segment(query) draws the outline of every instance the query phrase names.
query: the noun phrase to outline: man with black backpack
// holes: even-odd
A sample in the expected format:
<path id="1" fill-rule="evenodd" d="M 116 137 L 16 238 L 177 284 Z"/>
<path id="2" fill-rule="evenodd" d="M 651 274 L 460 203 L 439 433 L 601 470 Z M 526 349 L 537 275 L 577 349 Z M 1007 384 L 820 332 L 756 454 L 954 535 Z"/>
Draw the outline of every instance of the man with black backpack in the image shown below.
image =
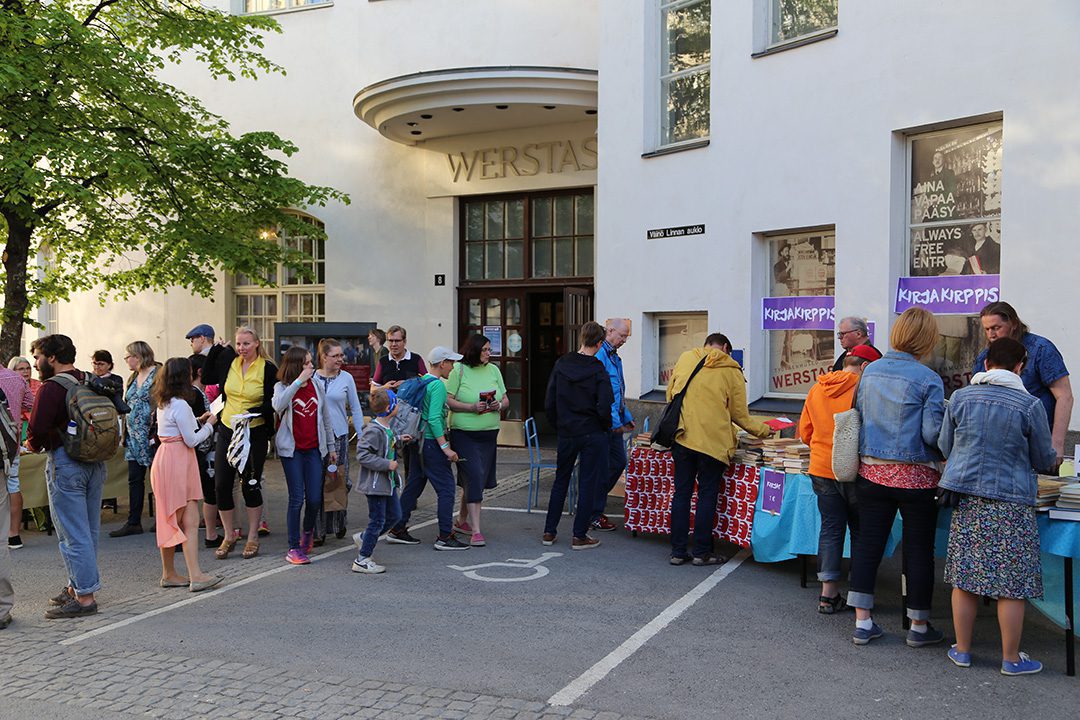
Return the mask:
<path id="1" fill-rule="evenodd" d="M 35 401 L 28 428 L 28 444 L 32 450 L 48 452 L 46 479 L 52 517 L 57 533 L 60 552 L 68 572 L 68 585 L 48 603 L 53 607 L 45 613 L 48 619 L 79 617 L 97 613 L 95 594 L 101 586 L 97 557 L 101 501 L 106 474 L 103 458 L 110 445 L 115 453 L 112 423 L 118 419 L 111 401 L 87 389 L 84 373 L 74 368 L 76 350 L 70 337 L 54 333 L 35 340 L 31 348 L 42 382 Z M 115 442 L 119 440 L 118 427 Z"/>

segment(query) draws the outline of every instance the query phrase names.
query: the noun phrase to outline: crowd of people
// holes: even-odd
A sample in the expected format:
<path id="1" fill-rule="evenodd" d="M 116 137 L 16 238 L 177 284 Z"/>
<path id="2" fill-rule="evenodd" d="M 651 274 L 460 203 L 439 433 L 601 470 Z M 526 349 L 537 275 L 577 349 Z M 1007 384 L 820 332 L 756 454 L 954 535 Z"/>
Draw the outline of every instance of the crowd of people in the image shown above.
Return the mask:
<path id="1" fill-rule="evenodd" d="M 188 334 L 193 354 L 159 363 L 147 342 L 127 345 L 128 380 L 118 378 L 107 350 L 93 353 L 93 376 L 115 392 L 115 404 L 124 415 L 124 455 L 128 464 L 129 516 L 112 538 L 141 534 L 147 470 L 162 566 L 160 585 L 200 592 L 223 581 L 199 565 L 200 500 L 206 548 L 225 561 L 243 538 L 242 558 L 258 556 L 260 536 L 269 533 L 261 481 L 271 441 L 288 485 L 286 562 L 304 565 L 328 533 L 345 537 L 347 492 L 355 487 L 368 499 L 368 525 L 351 537 L 359 549 L 351 570 L 369 575 L 386 571 L 373 557 L 378 542 L 419 545 L 409 530 L 409 519 L 429 482 L 437 498 L 437 551 L 486 546 L 480 515 L 485 491 L 495 487 L 498 424 L 510 401 L 486 336 L 469 336 L 460 353 L 438 345 L 424 359 L 407 350 L 405 329 L 397 325 L 370 333 L 373 369 L 366 424 L 354 378 L 341 370 L 347 358 L 342 342 L 324 338 L 314 355 L 302 347 L 290 347 L 276 366 L 253 328 L 239 327 L 229 343 L 217 340 L 213 328 L 200 324 Z M 1025 599 L 1042 595 L 1038 532 L 1034 511 L 1037 471 L 1056 472 L 1073 403 L 1068 371 L 1053 342 L 1030 332 L 1009 304 L 995 301 L 980 313 L 988 347 L 977 357 L 970 384 L 945 401 L 942 379 L 924 363 L 940 341 L 934 314 L 915 307 L 894 322 L 884 356 L 869 342 L 867 322 L 854 316 L 839 321 L 837 335 L 844 352 L 808 393 L 797 432 L 810 449 L 810 473 L 822 520 L 818 551 L 819 613 L 855 610 L 854 644 L 865 645 L 885 634 L 872 615 L 877 575 L 898 511 L 903 521 L 902 549 L 907 586 L 908 646 L 941 644 L 945 635 L 929 623 L 934 581 L 934 542 L 939 506 L 953 508 L 944 577 L 951 586 L 955 641 L 947 655 L 957 666 L 970 666 L 973 623 L 979 597 L 997 597 L 1004 674 L 1038 673 L 1042 665 L 1019 650 Z M 631 335 L 628 319 L 582 325 L 579 349 L 558 359 L 548 383 L 544 409 L 558 436 L 556 468 L 541 543 L 552 546 L 575 471 L 578 492 L 570 548 L 583 551 L 601 544 L 591 533 L 617 529 L 605 513 L 609 493 L 627 465 L 625 434 L 633 430 L 619 350 Z M 25 424 L 26 448 L 48 454 L 47 479 L 50 505 L 69 582 L 50 603 L 49 619 L 96 613 L 97 549 L 105 464 L 71 458 L 62 434 L 73 432 L 66 389 L 91 377 L 75 368 L 75 347 L 65 335 L 47 335 L 31 345 L 41 383 L 30 377 L 31 362 L 18 356 L 0 374 L 7 408 Z M 670 565 L 717 565 L 727 561 L 714 547 L 714 517 L 721 480 L 737 448 L 737 428 L 763 439 L 774 431 L 748 412 L 745 379 L 726 335 L 715 333 L 677 359 L 666 395 L 682 404 L 671 448 L 674 467 Z M 859 416 L 858 472 L 852 483 L 834 473 L 834 417 L 854 408 Z M 11 528 L 9 548 L 19 547 L 20 504 L 16 453 L 0 515 Z M 851 532 L 850 588 L 846 597 L 840 594 L 842 547 Z M 244 499 L 247 535 L 242 537 L 235 511 L 235 484 Z M 350 422 L 358 434 L 355 471 L 349 459 Z M 0 601 L 10 597 L 10 585 L 0 567 Z M 175 551 L 183 551 L 186 575 L 175 568 Z M 695 488 L 698 496 L 693 525 L 690 516 Z"/>

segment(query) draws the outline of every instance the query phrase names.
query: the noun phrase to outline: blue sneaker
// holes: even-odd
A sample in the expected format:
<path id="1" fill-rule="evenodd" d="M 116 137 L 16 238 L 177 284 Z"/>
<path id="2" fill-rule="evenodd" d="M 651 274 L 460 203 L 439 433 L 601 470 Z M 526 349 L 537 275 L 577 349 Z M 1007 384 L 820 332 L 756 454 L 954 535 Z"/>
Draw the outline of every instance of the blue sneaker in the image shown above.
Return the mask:
<path id="1" fill-rule="evenodd" d="M 853 643 L 857 645 L 866 645 L 873 640 L 882 637 L 884 634 L 883 630 L 874 622 L 869 630 L 856 627 L 852 637 Z"/>
<path id="2" fill-rule="evenodd" d="M 956 645 L 954 644 L 949 648 L 947 655 L 950 660 L 958 667 L 967 668 L 971 666 L 971 653 L 961 652 L 956 649 Z"/>
<path id="3" fill-rule="evenodd" d="M 1011 676 L 1031 674 L 1039 673 L 1043 668 L 1042 663 L 1031 659 L 1025 652 L 1019 652 L 1019 661 L 1014 663 L 1003 659 L 1001 670 L 1001 674 Z"/>
<path id="4" fill-rule="evenodd" d="M 937 644 L 944 640 L 944 633 L 936 629 L 928 622 L 925 630 L 927 631 L 920 633 L 910 628 L 905 642 L 908 646 L 917 648 Z"/>

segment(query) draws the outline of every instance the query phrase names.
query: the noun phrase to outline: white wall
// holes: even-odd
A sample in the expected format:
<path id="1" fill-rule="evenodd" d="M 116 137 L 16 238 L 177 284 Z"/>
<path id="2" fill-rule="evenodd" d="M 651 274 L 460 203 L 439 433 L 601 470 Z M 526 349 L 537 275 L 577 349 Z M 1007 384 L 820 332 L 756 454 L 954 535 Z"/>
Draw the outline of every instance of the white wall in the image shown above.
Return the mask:
<path id="1" fill-rule="evenodd" d="M 307 182 L 334 187 L 349 194 L 353 204 L 308 209 L 325 223 L 330 240 L 327 246 L 327 321 L 375 321 L 383 327 L 397 323 L 409 329 L 410 347 L 424 352 L 436 343 L 455 344 L 456 201 L 433 189 L 444 184 L 445 158 L 433 165 L 432 151 L 403 146 L 382 137 L 353 114 L 352 99 L 360 89 L 375 82 L 413 72 L 473 66 L 532 65 L 596 68 L 597 3 L 580 0 L 389 0 L 382 2 L 340 0 L 333 6 L 276 15 L 284 33 L 268 35 L 264 54 L 287 69 L 287 76 L 269 75 L 256 81 L 212 82 L 197 61 L 167 70 L 166 77 L 231 122 L 235 133 L 269 128 L 297 144 L 301 151 L 290 160 L 291 173 Z M 187 297 L 188 293 L 142 294 L 129 303 L 111 303 L 102 311 L 93 297 L 83 294 L 60 307 L 60 330 L 72 336 L 80 350 L 106 346 L 119 359 L 125 344 L 135 338 L 149 340 L 161 357 L 190 351 L 183 336 L 195 323 L 210 322 L 224 336 L 232 332 L 232 299 L 222 283 L 213 302 Z M 485 185 L 484 193 L 519 189 L 510 182 Z M 447 274 L 447 287 L 433 287 L 436 273 Z M 596 173 L 590 173 L 576 184 L 593 185 Z M 440 177 L 428 179 L 429 169 L 437 166 Z M 228 7 L 228 0 L 215 0 L 214 6 Z"/>
<path id="2" fill-rule="evenodd" d="M 877 321 L 879 337 L 887 331 L 895 282 L 903 263 L 904 151 L 900 130 L 998 112 L 1004 117 L 1004 151 L 1002 291 L 1034 331 L 1052 338 L 1073 368 L 1080 368 L 1080 333 L 1068 332 L 1075 306 L 1067 271 L 1080 265 L 1080 246 L 1068 238 L 1080 190 L 1080 95 L 1076 91 L 1074 70 L 1080 63 L 1080 13 L 1070 0 L 991 4 L 975 1 L 841 2 L 838 37 L 753 60 L 753 2 L 713 2 L 711 141 L 709 147 L 643 160 L 646 81 L 652 82 L 644 56 L 649 0 L 601 0 L 597 315 L 640 317 L 656 310 L 709 310 L 710 330 L 722 330 L 747 351 L 751 398 L 762 394 L 765 384 L 764 340 L 756 305 L 765 273 L 763 256 L 753 262 L 755 232 L 835 224 L 837 249 L 837 314 L 864 314 Z M 636 392 L 650 363 L 641 357 L 643 333 L 636 332 L 623 353 L 630 392 Z M 645 241 L 646 229 L 706 223 L 706 236 Z M 1080 428 L 1080 403 L 1071 426 Z"/>

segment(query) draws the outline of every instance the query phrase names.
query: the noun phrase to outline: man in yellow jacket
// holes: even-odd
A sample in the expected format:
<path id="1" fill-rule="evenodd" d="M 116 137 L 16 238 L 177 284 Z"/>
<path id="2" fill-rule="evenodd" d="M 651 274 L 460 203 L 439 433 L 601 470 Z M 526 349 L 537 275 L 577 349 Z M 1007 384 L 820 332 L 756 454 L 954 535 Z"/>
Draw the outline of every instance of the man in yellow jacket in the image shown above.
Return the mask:
<path id="1" fill-rule="evenodd" d="M 714 332 L 706 338 L 703 348 L 690 350 L 681 355 L 675 366 L 667 388 L 668 402 L 685 387 L 698 365 L 703 366 L 690 383 L 684 398 L 678 428 L 671 451 L 674 464 L 674 493 L 671 506 L 671 565 L 681 565 L 690 560 L 696 565 L 716 565 L 728 559 L 713 553 L 713 532 L 720 481 L 737 447 L 737 433 L 732 423 L 760 438 L 768 437 L 772 432 L 768 426 L 751 418 L 747 409 L 745 382 L 741 367 L 730 356 L 731 345 L 726 336 Z M 687 554 L 691 498 L 696 480 L 698 484 L 698 498 L 695 516 L 693 557 Z"/>
<path id="2" fill-rule="evenodd" d="M 818 580 L 823 584 L 818 607 L 819 613 L 830 614 L 847 609 L 846 601 L 839 593 L 838 584 L 845 532 L 850 527 L 853 548 L 858 532 L 858 516 L 856 508 L 854 483 L 838 483 L 832 471 L 832 457 L 835 414 L 849 410 L 853 406 L 854 396 L 862 371 L 868 363 L 881 357 L 881 353 L 867 343 L 847 350 L 843 360 L 843 369 L 821 375 L 808 393 L 799 424 L 799 437 L 811 448 L 809 470 L 822 520 L 819 536 Z"/>

